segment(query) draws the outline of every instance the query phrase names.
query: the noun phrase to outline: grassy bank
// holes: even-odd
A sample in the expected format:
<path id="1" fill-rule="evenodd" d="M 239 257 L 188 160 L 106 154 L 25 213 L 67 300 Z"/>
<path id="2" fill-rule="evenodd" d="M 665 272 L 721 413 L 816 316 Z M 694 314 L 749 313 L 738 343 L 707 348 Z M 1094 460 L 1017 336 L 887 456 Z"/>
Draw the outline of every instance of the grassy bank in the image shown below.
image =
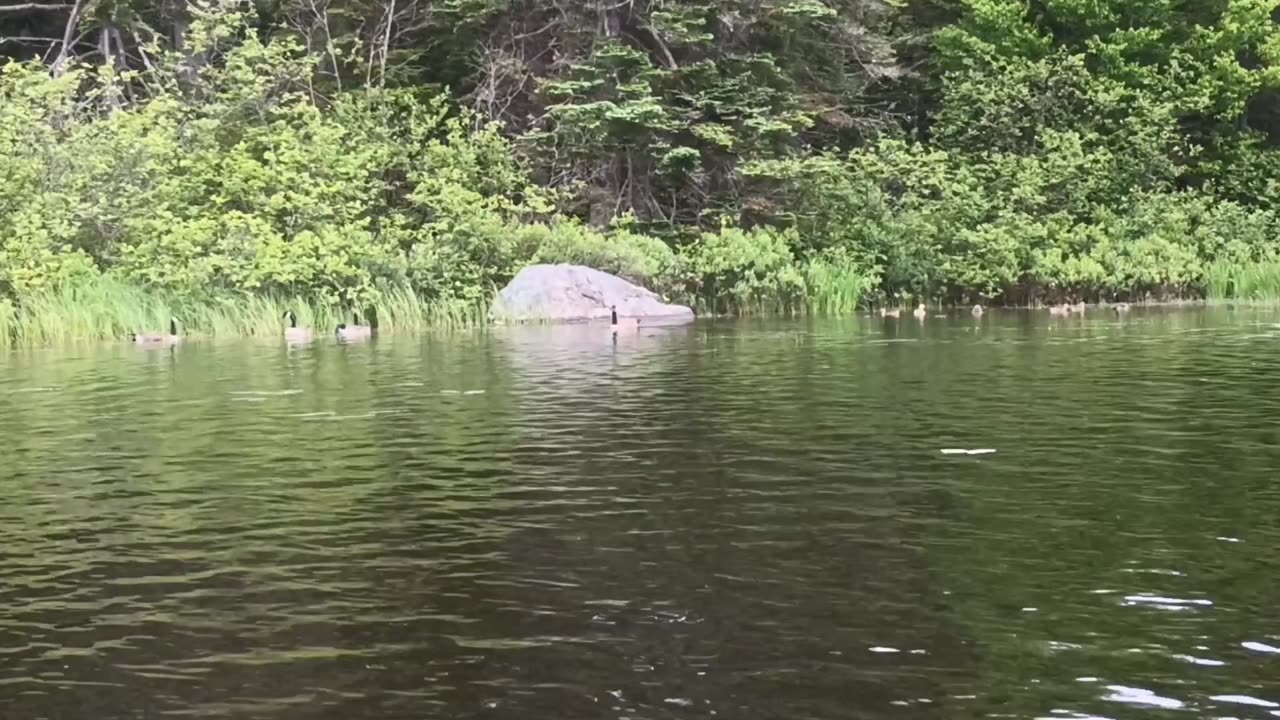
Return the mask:
<path id="1" fill-rule="evenodd" d="M 286 326 L 285 312 L 293 310 L 300 326 L 311 327 L 321 334 L 331 333 L 339 323 L 352 323 L 352 312 L 359 312 L 362 323 L 375 318 L 381 332 L 423 332 L 434 329 L 474 328 L 489 323 L 490 298 L 474 302 L 426 300 L 407 287 L 377 293 L 374 300 L 358 308 L 304 297 L 246 293 L 192 294 L 146 289 L 103 276 L 30 293 L 18 300 L 0 299 L 0 347 L 43 346 L 128 339 L 131 333 L 166 333 L 170 318 L 178 319 L 183 336 L 226 338 L 278 337 Z M 701 316 L 730 315 L 746 316 L 815 314 L 840 315 L 855 313 L 864 299 L 865 280 L 856 273 L 812 265 L 807 271 L 817 279 L 806 298 L 804 285 L 786 288 L 786 296 L 757 293 L 749 297 L 726 295 L 672 298 L 673 302 L 689 302 Z"/>
<path id="2" fill-rule="evenodd" d="M 164 333 L 172 316 L 180 321 L 182 335 L 221 338 L 279 337 L 285 326 L 284 314 L 292 309 L 300 325 L 314 328 L 319 334 L 328 334 L 340 323 L 351 323 L 355 308 L 302 297 L 244 293 L 192 294 L 148 290 L 103 276 L 91 280 L 30 293 L 19 302 L 0 298 L 0 347 L 42 346 L 127 339 L 131 332 Z M 797 277 L 797 285 L 785 287 L 786 296 L 759 291 L 748 297 L 731 294 L 677 297 L 671 301 L 690 303 L 700 316 L 848 315 L 885 304 L 882 297 L 867 292 L 867 277 L 855 271 L 821 263 L 809 263 Z M 358 310 L 366 322 L 372 313 L 383 332 L 418 332 L 479 327 L 488 323 L 488 299 L 472 303 L 425 300 L 410 289 L 399 288 L 377 294 L 377 299 Z M 1187 304 L 1234 302 L 1265 305 L 1280 304 L 1280 262 L 1236 265 L 1214 264 L 1206 276 L 1203 291 L 1183 297 L 1133 298 L 1134 303 Z M 887 304 L 909 308 L 918 300 L 903 294 Z M 954 304 L 929 297 L 925 302 L 936 311 Z"/>
<path id="3" fill-rule="evenodd" d="M 89 341 L 125 340 L 131 332 L 166 333 L 170 318 L 178 318 L 183 335 L 224 338 L 277 337 L 283 332 L 285 312 L 293 310 L 300 325 L 314 328 L 320 334 L 331 332 L 340 323 L 351 323 L 353 308 L 336 306 L 301 297 L 237 294 L 197 296 L 148 291 L 103 277 L 92 281 L 36 292 L 19 303 L 0 301 L 0 346 L 44 346 Z M 374 314 L 380 330 L 390 332 L 478 326 L 487 319 L 485 306 L 428 302 L 405 288 L 380 294 L 379 299 L 360 311 L 363 320 Z"/>

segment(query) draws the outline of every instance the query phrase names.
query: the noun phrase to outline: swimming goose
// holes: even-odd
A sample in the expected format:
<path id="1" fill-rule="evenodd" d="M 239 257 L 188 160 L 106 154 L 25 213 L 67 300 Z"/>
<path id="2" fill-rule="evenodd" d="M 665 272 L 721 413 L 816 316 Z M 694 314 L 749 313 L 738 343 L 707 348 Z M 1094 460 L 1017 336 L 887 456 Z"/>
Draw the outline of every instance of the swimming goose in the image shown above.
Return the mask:
<path id="1" fill-rule="evenodd" d="M 1112 306 L 1112 309 L 1117 315 L 1127 313 L 1130 311 L 1131 307 L 1129 303 L 1125 302 L 1121 302 Z"/>
<path id="2" fill-rule="evenodd" d="M 1084 314 L 1086 310 L 1087 306 L 1083 300 L 1080 300 L 1070 307 L 1070 310 L 1075 313 Z"/>
<path id="3" fill-rule="evenodd" d="M 914 317 L 923 320 L 927 316 L 927 312 L 925 304 L 922 301 L 913 312 Z"/>
<path id="4" fill-rule="evenodd" d="M 372 326 L 359 324 L 359 318 L 358 314 L 353 312 L 353 324 L 349 325 L 343 324 L 339 324 L 335 331 L 338 341 L 353 341 L 369 339 L 373 335 L 373 330 Z"/>
<path id="5" fill-rule="evenodd" d="M 972 307 L 971 314 L 976 318 L 981 318 L 984 314 L 984 308 L 979 304 L 977 304 Z"/>
<path id="6" fill-rule="evenodd" d="M 641 318 L 619 318 L 616 310 L 616 306 L 610 305 L 611 314 L 610 316 L 611 320 L 610 327 L 611 332 L 615 333 L 620 330 L 633 330 L 637 329 L 641 323 Z"/>
<path id="7" fill-rule="evenodd" d="M 889 309 L 885 307 L 880 307 L 880 313 L 881 317 L 888 318 L 899 318 L 901 314 L 900 308 Z"/>
<path id="8" fill-rule="evenodd" d="M 169 345 L 176 344 L 181 342 L 181 336 L 178 334 L 177 319 L 171 316 L 168 335 L 155 333 L 150 334 L 142 333 L 130 333 L 130 341 L 139 345 Z"/>
<path id="9" fill-rule="evenodd" d="M 1064 303 L 1065 304 L 1052 305 L 1048 307 L 1050 316 L 1066 316 L 1070 315 L 1070 307 Z"/>
<path id="10" fill-rule="evenodd" d="M 301 343 L 310 342 L 314 337 L 314 333 L 312 329 L 308 327 L 298 327 L 296 315 L 292 310 L 288 310 L 283 316 L 289 321 L 289 325 L 284 332 L 284 336 L 287 342 L 292 343 Z"/>

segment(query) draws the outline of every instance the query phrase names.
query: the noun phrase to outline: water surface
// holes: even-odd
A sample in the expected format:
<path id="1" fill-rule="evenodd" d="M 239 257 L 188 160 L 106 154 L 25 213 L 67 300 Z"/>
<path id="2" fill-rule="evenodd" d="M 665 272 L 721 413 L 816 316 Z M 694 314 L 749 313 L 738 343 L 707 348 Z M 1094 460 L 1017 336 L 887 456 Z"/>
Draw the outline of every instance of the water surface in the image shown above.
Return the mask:
<path id="1" fill-rule="evenodd" d="M 7 445 L 0 483 L 0 718 L 665 718 L 1280 717 L 1280 423 L 1280 315 L 1226 310 L 1139 311 L 1122 320 L 1097 311 L 1082 321 L 1015 312 L 927 319 L 704 323 L 619 336 L 584 328 L 497 328 L 485 333 L 388 337 L 363 345 L 193 342 L 171 350 L 112 346 L 23 350 L 0 356 L 0 433 Z"/>

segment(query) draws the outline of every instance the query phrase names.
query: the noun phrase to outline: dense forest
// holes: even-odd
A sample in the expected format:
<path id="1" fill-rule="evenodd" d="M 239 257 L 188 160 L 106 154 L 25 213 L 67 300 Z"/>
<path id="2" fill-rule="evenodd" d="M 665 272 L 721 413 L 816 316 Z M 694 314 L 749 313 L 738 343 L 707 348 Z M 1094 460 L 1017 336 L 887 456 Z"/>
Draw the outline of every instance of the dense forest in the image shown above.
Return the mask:
<path id="1" fill-rule="evenodd" d="M 567 261 L 591 263 L 707 309 L 846 311 L 860 304 L 924 301 L 1024 303 L 1280 293 L 1280 10 L 1280 0 L 259 0 L 5 0 L 0 6 L 0 301 L 10 314 L 68 288 L 108 282 L 174 296 L 282 296 L 349 307 L 402 291 L 436 304 L 479 304 L 527 262 Z"/>

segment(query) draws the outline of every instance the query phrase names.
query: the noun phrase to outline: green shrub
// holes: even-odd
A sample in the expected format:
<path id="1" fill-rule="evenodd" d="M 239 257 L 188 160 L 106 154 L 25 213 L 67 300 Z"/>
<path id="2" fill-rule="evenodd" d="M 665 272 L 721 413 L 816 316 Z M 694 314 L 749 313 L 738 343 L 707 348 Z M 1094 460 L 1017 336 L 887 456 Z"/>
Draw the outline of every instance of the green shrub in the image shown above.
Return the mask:
<path id="1" fill-rule="evenodd" d="M 1204 291 L 1209 266 L 1220 260 L 1244 267 L 1276 259 L 1275 241 L 1280 225 L 1274 212 L 1219 199 L 1207 191 L 1178 191 L 1171 186 L 1142 192 L 1126 186 L 1126 160 L 1092 139 L 1073 132 L 1045 132 L 1036 153 L 960 154 L 889 140 L 853 153 L 843 162 L 829 156 L 753 166 L 753 172 L 785 183 L 797 249 L 841 251 L 842 261 L 856 268 L 878 268 L 880 296 L 907 294 L 959 303 L 983 298 L 1008 302 L 1055 301 L 1067 296 L 1098 298 L 1195 295 Z"/>
<path id="2" fill-rule="evenodd" d="M 659 239 L 625 230 L 619 230 L 605 234 L 578 223 L 565 221 L 551 225 L 543 224 L 526 225 L 516 230 L 519 244 L 532 250 L 531 261 L 535 263 L 564 263 L 584 265 L 617 275 L 637 284 L 659 291 L 670 290 L 671 275 L 676 265 L 676 256 L 669 246 Z"/>
<path id="3" fill-rule="evenodd" d="M 761 228 L 748 231 L 727 227 L 716 233 L 705 233 L 695 242 L 683 249 L 681 268 L 687 291 L 697 304 L 714 312 L 755 312 L 765 310 L 783 310 L 795 307 L 803 298 L 805 287 L 804 275 L 797 266 L 791 248 L 798 242 L 795 230 L 779 231 Z"/>
<path id="4" fill-rule="evenodd" d="M 522 261 L 511 238 L 511 224 L 551 209 L 528 180 L 501 133 L 438 97 L 383 91 L 351 92 L 322 103 L 295 79 L 310 77 L 315 59 L 285 37 L 264 45 L 252 32 L 222 52 L 222 62 L 201 69 L 199 94 L 178 91 L 181 70 L 173 63 L 148 72 L 149 98 L 104 115 L 76 103 L 77 93 L 96 77 L 91 70 L 73 67 L 57 79 L 35 66 L 8 64 L 0 74 L 0 224 L 0 290 L 18 297 L 90 273 L 113 273 L 132 284 L 183 293 L 218 291 L 308 295 L 330 302 L 365 303 L 376 297 L 379 288 L 409 285 L 425 297 L 477 301 L 510 276 Z M 218 29 L 192 28 L 193 37 Z"/>

